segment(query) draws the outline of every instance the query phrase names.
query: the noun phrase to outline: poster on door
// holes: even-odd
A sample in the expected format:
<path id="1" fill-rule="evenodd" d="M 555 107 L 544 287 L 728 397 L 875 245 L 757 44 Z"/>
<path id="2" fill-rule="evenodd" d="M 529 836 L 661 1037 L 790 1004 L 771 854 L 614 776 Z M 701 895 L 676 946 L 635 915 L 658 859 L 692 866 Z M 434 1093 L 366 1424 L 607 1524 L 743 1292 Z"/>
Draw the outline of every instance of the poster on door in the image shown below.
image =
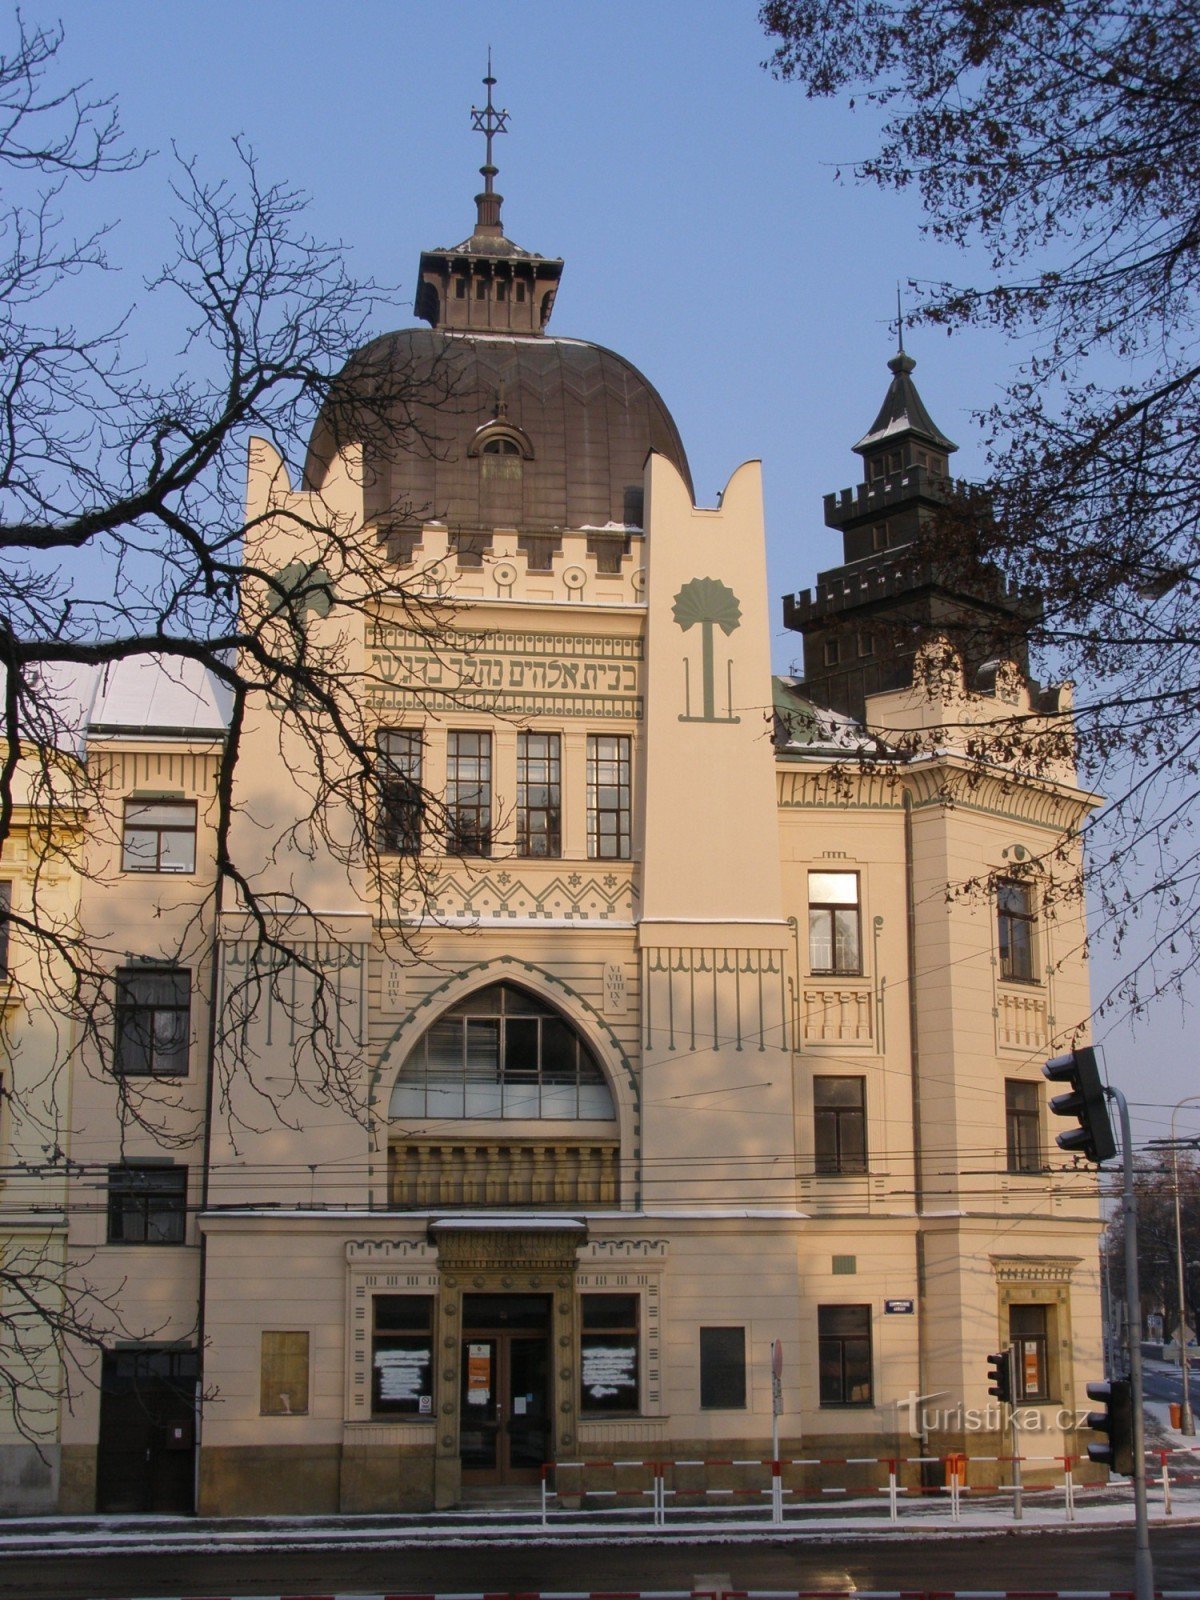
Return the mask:
<path id="1" fill-rule="evenodd" d="M 1034 1341 L 1022 1341 L 1023 1371 L 1023 1388 L 1026 1395 L 1037 1395 L 1041 1388 L 1041 1381 L 1038 1343 Z"/>
<path id="2" fill-rule="evenodd" d="M 490 1400 L 492 1385 L 492 1346 L 488 1343 L 470 1343 L 468 1347 L 467 1360 L 467 1404 L 484 1405 Z"/>

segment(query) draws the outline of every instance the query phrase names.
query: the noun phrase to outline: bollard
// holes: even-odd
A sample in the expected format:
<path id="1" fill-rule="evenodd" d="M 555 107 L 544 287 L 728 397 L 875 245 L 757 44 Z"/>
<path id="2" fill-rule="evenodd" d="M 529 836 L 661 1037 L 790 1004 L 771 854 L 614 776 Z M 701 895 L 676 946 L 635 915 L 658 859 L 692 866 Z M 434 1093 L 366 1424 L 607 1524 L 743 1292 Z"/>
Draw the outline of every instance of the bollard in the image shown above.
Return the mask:
<path id="1" fill-rule="evenodd" d="M 1168 1516 L 1172 1515 L 1171 1489 L 1167 1451 L 1163 1449 L 1160 1453 L 1161 1471 L 1161 1478 L 1164 1500 L 1164 1515 Z"/>
<path id="2" fill-rule="evenodd" d="M 782 1467 L 781 1461 L 777 1458 L 772 1461 L 772 1523 L 776 1525 L 782 1525 L 783 1520 Z"/>
<path id="3" fill-rule="evenodd" d="M 889 1497 L 889 1518 L 892 1523 L 898 1522 L 898 1497 L 897 1464 L 896 1459 L 889 1459 L 888 1465 L 889 1471 L 888 1493 Z"/>

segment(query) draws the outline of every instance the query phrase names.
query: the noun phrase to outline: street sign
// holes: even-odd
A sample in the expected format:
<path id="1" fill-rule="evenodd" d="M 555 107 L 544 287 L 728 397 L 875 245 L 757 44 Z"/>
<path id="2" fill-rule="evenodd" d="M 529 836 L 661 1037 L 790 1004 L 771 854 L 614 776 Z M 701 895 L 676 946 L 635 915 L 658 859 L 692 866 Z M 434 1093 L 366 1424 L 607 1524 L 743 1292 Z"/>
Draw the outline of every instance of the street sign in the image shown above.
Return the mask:
<path id="1" fill-rule="evenodd" d="M 910 1298 L 901 1299 L 887 1299 L 884 1303 L 884 1314 L 914 1314 L 914 1300 Z"/>

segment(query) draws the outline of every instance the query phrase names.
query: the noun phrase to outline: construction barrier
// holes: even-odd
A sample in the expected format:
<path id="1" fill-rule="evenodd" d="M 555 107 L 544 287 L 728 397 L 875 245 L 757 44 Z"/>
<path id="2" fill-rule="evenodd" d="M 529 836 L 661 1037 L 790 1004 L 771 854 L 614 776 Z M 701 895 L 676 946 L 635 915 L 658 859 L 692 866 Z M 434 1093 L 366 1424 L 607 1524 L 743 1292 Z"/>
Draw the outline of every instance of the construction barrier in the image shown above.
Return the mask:
<path id="1" fill-rule="evenodd" d="M 945 1456 L 734 1458 L 589 1458 L 546 1463 L 541 1470 L 541 1521 L 547 1526 L 551 1511 L 585 1515 L 616 1511 L 644 1513 L 653 1526 L 665 1526 L 669 1512 L 742 1509 L 776 1526 L 817 1505 L 874 1509 L 885 1497 L 889 1522 L 899 1522 L 902 1504 L 944 1497 L 952 1524 L 960 1521 L 965 1503 L 1007 1502 L 1018 1522 L 1028 1497 L 1061 1496 L 1064 1520 L 1074 1522 L 1079 1495 L 1132 1488 L 1129 1479 L 1112 1479 L 1107 1483 L 1079 1483 L 1075 1477 L 1079 1456 L 972 1456 L 956 1451 Z M 1163 1515 L 1173 1515 L 1172 1489 L 1200 1482 L 1200 1463 L 1197 1446 L 1147 1451 L 1147 1482 L 1161 1490 Z M 1027 1467 L 1041 1474 L 1043 1481 L 1030 1483 L 1024 1477 Z M 829 1482 L 831 1469 L 841 1469 L 842 1482 Z"/>

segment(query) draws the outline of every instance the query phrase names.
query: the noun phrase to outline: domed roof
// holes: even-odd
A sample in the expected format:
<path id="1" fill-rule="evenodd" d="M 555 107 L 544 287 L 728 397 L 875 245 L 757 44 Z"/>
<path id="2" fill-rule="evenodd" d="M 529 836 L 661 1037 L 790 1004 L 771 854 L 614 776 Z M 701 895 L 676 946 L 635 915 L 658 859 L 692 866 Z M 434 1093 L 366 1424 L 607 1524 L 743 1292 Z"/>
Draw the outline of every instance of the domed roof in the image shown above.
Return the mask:
<path id="1" fill-rule="evenodd" d="M 642 525 L 642 483 L 646 456 L 655 450 L 673 463 L 691 490 L 690 470 L 675 422 L 655 389 L 632 364 L 608 349 L 582 341 L 551 336 L 452 332 L 420 328 L 390 333 L 363 347 L 346 366 L 342 396 L 326 406 L 314 429 L 304 475 L 310 488 L 319 488 L 337 446 L 353 439 L 364 443 L 365 516 L 388 530 L 439 520 L 453 530 L 484 530 L 515 525 L 523 532 Z M 501 513 L 484 469 L 489 440 L 512 458 Z M 384 403 L 367 403 L 372 425 L 363 425 L 363 391 Z"/>

